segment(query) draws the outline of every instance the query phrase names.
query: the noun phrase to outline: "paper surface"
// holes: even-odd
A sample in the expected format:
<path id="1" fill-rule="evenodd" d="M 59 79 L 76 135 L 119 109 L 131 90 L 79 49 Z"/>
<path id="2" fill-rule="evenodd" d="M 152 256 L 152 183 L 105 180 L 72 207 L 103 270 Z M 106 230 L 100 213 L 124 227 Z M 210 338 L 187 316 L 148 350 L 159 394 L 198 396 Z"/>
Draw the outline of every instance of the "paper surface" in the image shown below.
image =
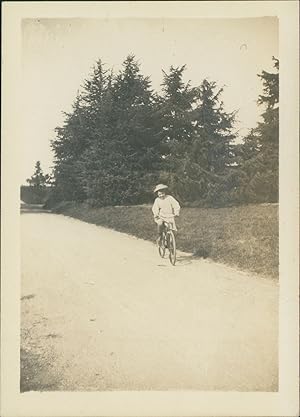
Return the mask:
<path id="1" fill-rule="evenodd" d="M 298 229 L 298 138 L 299 134 L 298 71 L 298 3 L 293 1 L 285 2 L 274 1 L 258 2 L 215 2 L 7 2 L 3 4 L 3 41 L 2 90 L 3 107 L 2 142 L 2 330 L 1 357 L 1 413 L 2 417 L 35 416 L 151 416 L 218 416 L 298 416 Z M 25 18 L 116 18 L 149 18 L 182 19 L 186 23 L 189 18 L 239 18 L 277 16 L 279 21 L 280 99 L 280 342 L 280 373 L 279 393 L 199 392 L 195 391 L 163 392 L 118 392 L 28 393 L 20 394 L 19 387 L 20 271 L 20 246 L 19 179 L 17 167 L 23 162 L 20 150 L 22 134 L 19 122 L 22 112 L 19 90 L 22 83 L 21 52 L 21 21 Z"/>

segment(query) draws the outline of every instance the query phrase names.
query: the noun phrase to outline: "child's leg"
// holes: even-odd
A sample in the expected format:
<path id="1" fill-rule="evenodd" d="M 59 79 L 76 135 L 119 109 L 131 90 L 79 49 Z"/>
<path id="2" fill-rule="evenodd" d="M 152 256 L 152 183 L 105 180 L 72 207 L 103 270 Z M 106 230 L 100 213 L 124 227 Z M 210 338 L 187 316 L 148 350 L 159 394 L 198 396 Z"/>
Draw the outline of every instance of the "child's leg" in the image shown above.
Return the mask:
<path id="1" fill-rule="evenodd" d="M 171 227 L 175 237 L 176 237 L 178 232 L 174 218 L 171 222 L 172 227 Z"/>
<path id="2" fill-rule="evenodd" d="M 157 226 L 158 236 L 161 237 L 164 227 L 163 222 L 159 223 L 158 224 Z"/>
<path id="3" fill-rule="evenodd" d="M 157 225 L 157 231 L 158 235 L 157 242 L 159 242 L 161 240 L 164 227 L 163 221 L 159 219 L 159 220 L 156 221 Z"/>

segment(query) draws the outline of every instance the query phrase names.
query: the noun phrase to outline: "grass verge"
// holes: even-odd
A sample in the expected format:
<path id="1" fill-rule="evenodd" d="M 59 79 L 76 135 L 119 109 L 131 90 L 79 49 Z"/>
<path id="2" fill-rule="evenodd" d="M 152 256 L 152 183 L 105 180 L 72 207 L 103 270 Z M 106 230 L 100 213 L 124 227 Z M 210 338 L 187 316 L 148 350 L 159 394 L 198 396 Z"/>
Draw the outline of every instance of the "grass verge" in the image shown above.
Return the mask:
<path id="1" fill-rule="evenodd" d="M 278 204 L 266 204 L 264 205 L 251 205 L 226 208 L 182 208 L 180 218 L 176 221 L 179 229 L 177 243 L 178 249 L 192 254 L 197 257 L 209 258 L 217 262 L 224 263 L 230 266 L 278 279 L 278 261 L 279 257 L 278 240 Z M 156 226 L 152 219 L 151 206 L 124 206 L 93 208 L 84 203 L 80 204 L 67 202 L 56 207 L 53 211 L 91 223 L 99 225 L 130 234 L 142 239 L 154 241 L 156 236 Z"/>

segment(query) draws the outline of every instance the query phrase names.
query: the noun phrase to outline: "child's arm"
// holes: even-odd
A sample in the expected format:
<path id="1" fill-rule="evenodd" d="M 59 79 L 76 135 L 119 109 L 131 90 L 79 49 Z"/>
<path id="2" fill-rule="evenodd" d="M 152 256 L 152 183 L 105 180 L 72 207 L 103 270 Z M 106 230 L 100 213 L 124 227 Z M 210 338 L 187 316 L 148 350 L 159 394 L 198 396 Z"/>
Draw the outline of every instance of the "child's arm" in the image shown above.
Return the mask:
<path id="1" fill-rule="evenodd" d="M 178 201 L 173 197 L 172 196 L 171 202 L 174 214 L 174 216 L 179 216 L 180 212 L 180 205 Z"/>
<path id="2" fill-rule="evenodd" d="M 152 207 L 152 211 L 155 219 L 156 218 L 159 216 L 159 209 L 157 201 L 157 200 L 156 198 Z"/>

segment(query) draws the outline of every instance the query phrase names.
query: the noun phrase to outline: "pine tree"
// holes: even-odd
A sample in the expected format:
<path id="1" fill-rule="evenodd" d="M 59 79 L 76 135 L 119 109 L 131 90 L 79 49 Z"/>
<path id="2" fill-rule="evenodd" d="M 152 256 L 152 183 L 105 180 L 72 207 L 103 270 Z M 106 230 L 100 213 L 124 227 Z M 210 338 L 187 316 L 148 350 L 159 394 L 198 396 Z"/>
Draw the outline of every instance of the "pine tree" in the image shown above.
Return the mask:
<path id="1" fill-rule="evenodd" d="M 64 113 L 66 118 L 63 127 L 58 127 L 55 129 L 56 133 L 56 137 L 51 143 L 52 150 L 54 151 L 54 176 L 55 192 L 58 198 L 64 200 L 83 200 L 86 196 L 80 180 L 80 171 L 81 167 L 79 162 L 82 154 L 86 149 L 88 145 L 89 123 L 86 111 L 81 97 L 79 93 L 72 107 L 72 113 Z"/>
<path id="2" fill-rule="evenodd" d="M 188 161 L 186 158 L 186 152 L 187 148 L 191 143 L 193 133 L 192 116 L 193 105 L 196 99 L 196 90 L 190 86 L 190 82 L 184 83 L 183 76 L 186 66 L 178 67 L 170 67 L 169 73 L 163 71 L 162 94 L 157 103 L 159 121 L 161 126 L 160 135 L 161 147 L 161 174 L 160 178 L 162 182 L 167 182 L 175 195 L 179 200 L 185 197 L 185 191 L 188 191 L 187 182 L 183 167 Z"/>
<path id="3" fill-rule="evenodd" d="M 37 161 L 35 165 L 35 170 L 33 174 L 30 178 L 26 180 L 28 184 L 32 187 L 36 189 L 42 189 L 46 187 L 48 183 L 49 179 L 49 175 L 48 174 L 44 175 L 43 170 L 42 170 L 40 161 Z"/>
<path id="4" fill-rule="evenodd" d="M 182 79 L 185 66 L 178 68 L 171 67 L 170 74 L 165 74 L 163 85 L 164 94 L 161 99 L 161 108 L 163 128 L 162 139 L 165 146 L 165 177 L 179 199 L 192 201 L 209 199 L 213 200 L 216 194 L 220 195 L 220 184 L 228 172 L 233 160 L 233 153 L 232 142 L 235 137 L 233 130 L 235 113 L 225 113 L 224 105 L 220 98 L 223 90 L 218 88 L 215 82 L 204 80 L 199 88 L 191 87 L 189 82 L 185 84 Z"/>
<path id="5" fill-rule="evenodd" d="M 162 100 L 161 111 L 165 142 L 173 153 L 180 152 L 188 141 L 191 135 L 192 128 L 190 114 L 191 116 L 192 107 L 195 100 L 195 89 L 191 88 L 190 82 L 185 84 L 182 79 L 186 67 L 185 65 L 181 67 L 176 67 L 171 66 L 169 74 L 163 71 L 164 76 L 162 86 L 163 95 Z"/>
<path id="6" fill-rule="evenodd" d="M 244 143 L 241 149 L 241 164 L 242 178 L 248 177 L 246 181 L 241 180 L 240 187 L 243 191 L 243 199 L 246 201 L 269 202 L 274 202 L 278 201 L 278 186 L 279 164 L 279 63 L 278 59 L 273 57 L 275 73 L 271 73 L 264 71 L 257 76 L 262 80 L 263 86 L 263 92 L 258 99 L 258 104 L 264 108 L 262 115 L 262 121 L 258 123 L 257 127 L 250 132 L 248 136 L 244 139 Z"/>
<path id="7" fill-rule="evenodd" d="M 147 190 L 151 182 L 153 167 L 158 156 L 156 145 L 158 140 L 155 131 L 155 123 L 152 123 L 154 112 L 151 85 L 149 78 L 142 75 L 138 64 L 133 55 L 129 55 L 123 63 L 123 67 L 119 74 L 114 78 L 109 91 L 109 101 L 108 126 L 104 148 L 98 160 L 101 165 L 98 175 L 98 186 L 97 199 L 100 204 L 126 204 L 142 202 L 147 196 Z"/>
<path id="8" fill-rule="evenodd" d="M 73 111 L 66 115 L 64 126 L 56 129 L 57 136 L 51 144 L 55 154 L 55 177 L 56 193 L 59 198 L 77 200 L 87 199 L 94 204 L 106 205 L 125 204 L 144 201 L 153 182 L 153 172 L 160 157 L 158 148 L 159 138 L 155 112 L 154 99 L 149 78 L 142 75 L 138 64 L 133 55 L 129 55 L 124 62 L 122 70 L 116 76 L 111 72 L 107 71 L 101 61 L 97 61 L 90 78 L 85 80 L 82 93 L 78 96 L 73 106 Z"/>
<path id="9" fill-rule="evenodd" d="M 45 202 L 48 198 L 51 187 L 51 179 L 50 175 L 44 174 L 41 165 L 40 161 L 36 161 L 35 168 L 33 175 L 25 181 L 30 185 L 28 186 L 21 186 L 21 199 L 27 203 L 32 204 L 41 204 Z"/>
<path id="10" fill-rule="evenodd" d="M 84 84 L 83 99 L 88 122 L 87 146 L 80 156 L 79 160 L 80 170 L 80 182 L 85 192 L 87 200 L 93 203 L 103 201 L 103 179 L 106 166 L 109 162 L 109 155 L 107 155 L 107 149 L 110 138 L 110 134 L 112 127 L 110 116 L 112 108 L 112 84 L 113 76 L 112 72 L 106 70 L 101 60 L 98 60 L 95 65 L 91 76 Z"/>
<path id="11" fill-rule="evenodd" d="M 226 112 L 224 108 L 224 104 L 221 98 L 223 92 L 223 88 L 218 88 L 216 82 L 204 79 L 198 90 L 198 94 L 196 106 L 193 113 L 194 119 L 194 131 L 193 140 L 189 152 L 190 165 L 188 169 L 190 178 L 198 185 L 198 198 L 202 199 L 206 199 L 213 202 L 221 197 L 228 188 L 224 181 L 226 176 L 230 174 L 230 168 L 234 160 L 233 142 L 235 138 L 234 127 L 236 112 Z"/>

